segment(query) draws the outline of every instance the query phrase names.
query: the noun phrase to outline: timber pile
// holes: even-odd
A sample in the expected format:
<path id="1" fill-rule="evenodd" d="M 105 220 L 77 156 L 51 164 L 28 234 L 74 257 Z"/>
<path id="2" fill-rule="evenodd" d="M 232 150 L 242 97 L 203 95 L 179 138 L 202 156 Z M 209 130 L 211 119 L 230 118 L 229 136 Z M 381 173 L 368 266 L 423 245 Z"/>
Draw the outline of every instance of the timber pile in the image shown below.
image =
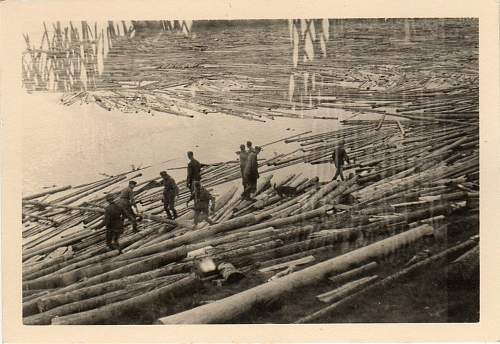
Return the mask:
<path id="1" fill-rule="evenodd" d="M 188 37 L 163 30 L 151 37 L 124 38 L 117 41 L 105 62 L 105 67 L 98 88 L 89 92 L 73 92 L 63 96 L 62 103 L 68 105 L 85 102 L 94 102 L 107 110 L 116 109 L 127 112 L 161 113 L 185 116 L 217 112 L 233 115 L 249 120 L 263 121 L 277 117 L 333 119 L 337 117 L 312 115 L 303 111 L 323 108 L 341 110 L 348 113 L 392 115 L 409 119 L 478 122 L 478 22 L 465 19 L 449 20 L 439 23 L 435 20 L 412 20 L 408 30 L 408 21 L 394 20 L 290 21 L 289 32 L 285 21 L 265 22 L 234 28 L 217 27 L 198 31 Z"/>
<path id="2" fill-rule="evenodd" d="M 141 204 L 144 216 L 139 233 L 132 233 L 128 226 L 121 240 L 125 252 L 108 251 L 104 244 L 104 230 L 93 230 L 102 217 L 104 194 L 117 192 L 131 179 L 140 178 L 137 170 L 71 188 L 61 187 L 23 198 L 23 320 L 25 324 L 86 324 L 122 322 L 137 321 L 140 315 L 150 323 L 159 318 L 158 323 L 225 323 L 235 321 L 261 306 L 280 299 L 286 293 L 327 283 L 323 291 L 314 295 L 303 294 L 324 308 L 323 302 L 340 302 L 377 285 L 385 285 L 396 278 L 391 273 L 410 271 L 439 261 L 441 266 L 474 248 L 473 253 L 464 256 L 477 257 L 477 237 L 467 240 L 462 234 L 452 231 L 455 221 L 477 221 L 479 208 L 479 140 L 477 127 L 412 121 L 392 122 L 366 121 L 333 132 L 295 136 L 287 139 L 288 143 L 298 145 L 298 151 L 262 160 L 255 201 L 242 201 L 239 196 L 239 163 L 231 162 L 203 167 L 202 181 L 209 189 L 225 183 L 227 190 L 218 197 L 215 211 L 211 216 L 218 224 L 191 229 L 191 210 L 179 206 L 180 219 L 168 221 L 162 214 L 161 189 L 148 180 L 141 181 L 136 188 L 136 200 Z M 345 147 L 352 160 L 345 173 L 353 175 L 345 181 L 320 182 L 317 177 L 307 176 L 307 163 L 325 163 L 339 139 L 347 141 Z M 295 196 L 280 198 L 271 184 L 293 186 L 297 191 Z M 188 196 L 184 181 L 179 181 L 179 205 L 183 204 Z M 288 176 L 275 178 L 271 171 L 294 165 Z M 478 259 L 455 259 L 454 266 L 476 264 Z M 417 258 L 424 248 L 432 251 L 430 261 Z M 391 272 L 379 267 L 389 264 L 388 259 L 393 261 Z M 199 273 L 211 265 L 210 273 Z M 409 267 L 403 264 L 414 255 Z"/>

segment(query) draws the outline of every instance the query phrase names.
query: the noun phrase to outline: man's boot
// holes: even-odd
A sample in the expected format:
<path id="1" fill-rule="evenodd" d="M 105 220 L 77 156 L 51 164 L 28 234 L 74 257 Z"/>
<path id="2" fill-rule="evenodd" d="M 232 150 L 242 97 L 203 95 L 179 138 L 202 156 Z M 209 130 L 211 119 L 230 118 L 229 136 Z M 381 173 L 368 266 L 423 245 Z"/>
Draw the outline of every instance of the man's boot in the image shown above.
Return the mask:
<path id="1" fill-rule="evenodd" d="M 173 218 L 175 219 L 179 216 L 178 215 L 175 209 L 172 209 L 173 214 Z"/>
<path id="2" fill-rule="evenodd" d="M 168 209 L 164 210 L 166 211 L 167 217 L 169 220 L 173 220 L 172 215 Z"/>

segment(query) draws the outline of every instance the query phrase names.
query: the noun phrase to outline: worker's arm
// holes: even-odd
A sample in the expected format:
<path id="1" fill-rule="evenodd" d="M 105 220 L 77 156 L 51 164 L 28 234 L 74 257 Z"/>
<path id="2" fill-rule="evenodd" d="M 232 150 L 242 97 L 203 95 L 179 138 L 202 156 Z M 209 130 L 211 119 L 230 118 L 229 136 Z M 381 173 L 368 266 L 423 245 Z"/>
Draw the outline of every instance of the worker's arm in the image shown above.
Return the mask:
<path id="1" fill-rule="evenodd" d="M 335 160 L 335 149 L 332 153 L 331 160 L 332 164 Z"/>

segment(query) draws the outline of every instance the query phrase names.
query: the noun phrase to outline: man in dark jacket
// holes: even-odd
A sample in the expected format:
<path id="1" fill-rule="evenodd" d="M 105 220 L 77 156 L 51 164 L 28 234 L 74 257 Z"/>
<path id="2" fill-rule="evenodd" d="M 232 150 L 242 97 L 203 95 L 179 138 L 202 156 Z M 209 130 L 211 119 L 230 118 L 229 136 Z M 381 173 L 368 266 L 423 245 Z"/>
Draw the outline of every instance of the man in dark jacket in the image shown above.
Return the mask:
<path id="1" fill-rule="evenodd" d="M 344 161 L 345 161 L 350 164 L 348 156 L 344 148 L 345 141 L 343 139 L 335 148 L 332 154 L 332 161 L 335 165 L 336 169 L 336 172 L 332 180 L 336 180 L 339 175 L 341 179 L 343 181 L 344 181 L 343 170 Z"/>
<path id="2" fill-rule="evenodd" d="M 137 211 L 137 206 L 134 197 L 134 192 L 133 190 L 137 184 L 138 183 L 132 180 L 130 180 L 128 186 L 123 189 L 120 193 L 119 198 L 117 202 L 117 205 L 121 206 L 129 215 L 134 217 L 134 219 L 138 217 L 136 213 L 133 209 L 132 207 L 136 208 Z"/>
<path id="3" fill-rule="evenodd" d="M 211 211 L 213 212 L 215 208 L 215 200 L 213 196 L 203 187 L 202 187 L 200 182 L 197 181 L 192 184 L 194 189 L 189 200 L 186 203 L 186 207 L 188 207 L 190 201 L 194 199 L 194 228 L 196 228 L 198 223 L 202 221 L 205 221 L 211 225 L 216 224 L 209 217 L 209 203 L 211 203 Z"/>
<path id="4" fill-rule="evenodd" d="M 115 203 L 112 195 L 109 194 L 105 197 L 109 204 L 105 209 L 104 217 L 103 221 L 99 224 L 97 228 L 106 227 L 106 240 L 107 246 L 112 250 L 117 248 L 121 254 L 121 249 L 119 243 L 119 236 L 123 233 L 124 229 L 124 219 L 127 217 L 132 224 L 134 231 L 137 231 L 137 224 L 134 217 L 129 213 L 125 211 L 123 207 Z"/>
<path id="5" fill-rule="evenodd" d="M 165 171 L 161 171 L 159 175 L 163 178 L 161 183 L 164 187 L 163 194 L 163 199 L 164 209 L 169 219 L 173 219 L 177 218 L 177 213 L 175 209 L 175 204 L 176 198 L 179 192 L 178 186 L 176 184 L 175 180 Z"/>
<path id="6" fill-rule="evenodd" d="M 245 167 L 245 171 L 246 187 L 241 197 L 246 200 L 251 200 L 250 195 L 256 191 L 257 181 L 259 177 L 258 168 L 258 155 L 262 149 L 257 146 L 254 150 L 249 153 L 247 163 Z"/>
<path id="7" fill-rule="evenodd" d="M 190 152 L 187 152 L 188 159 L 191 161 L 188 163 L 187 170 L 187 179 L 186 177 L 187 185 L 188 189 L 192 190 L 193 188 L 193 182 L 197 181 L 201 181 L 201 170 L 202 164 L 194 158 L 194 155 L 192 151 L 188 151 Z"/>
<path id="8" fill-rule="evenodd" d="M 240 151 L 235 154 L 238 154 L 239 155 L 240 163 L 240 167 L 242 179 L 243 188 L 244 190 L 246 186 L 245 169 L 248 159 L 249 152 L 246 151 L 245 146 L 243 143 L 241 146 L 240 144 Z"/>

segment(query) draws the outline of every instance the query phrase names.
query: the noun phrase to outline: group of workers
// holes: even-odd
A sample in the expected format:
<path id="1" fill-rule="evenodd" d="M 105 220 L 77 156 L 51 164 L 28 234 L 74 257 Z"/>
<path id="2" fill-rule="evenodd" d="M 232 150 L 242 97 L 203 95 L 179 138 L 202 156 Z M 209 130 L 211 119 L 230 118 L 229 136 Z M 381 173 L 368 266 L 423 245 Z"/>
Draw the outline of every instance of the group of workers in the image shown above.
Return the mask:
<path id="1" fill-rule="evenodd" d="M 124 220 L 128 219 L 132 225 L 133 231 L 138 232 L 137 223 L 141 219 L 137 211 L 137 206 L 134 197 L 134 189 L 138 182 L 130 180 L 128 186 L 121 191 L 117 200 L 112 194 L 106 195 L 106 199 L 109 204 L 105 209 L 104 214 L 104 219 L 97 228 L 106 227 L 106 240 L 107 246 L 111 249 L 121 250 L 119 243 L 119 238 L 124 230 Z M 201 221 L 205 221 L 211 225 L 215 224 L 209 217 L 209 208 L 213 212 L 215 208 L 215 198 L 201 184 L 201 168 L 206 165 L 202 164 L 194 158 L 193 152 L 189 151 L 187 154 L 189 161 L 187 168 L 186 186 L 190 191 L 190 197 L 185 204 L 187 208 L 190 202 L 194 200 L 194 229 Z M 179 193 L 179 189 L 174 179 L 165 171 L 160 172 L 161 182 L 152 181 L 150 186 L 163 186 L 163 195 L 162 199 L 164 208 L 168 219 L 173 220 L 179 217 L 175 208 L 176 199 Z"/>
<path id="2" fill-rule="evenodd" d="M 117 201 L 112 194 L 105 195 L 109 205 L 105 208 L 104 219 L 98 228 L 106 226 L 106 243 L 110 249 L 117 249 L 121 252 L 119 238 L 124 230 L 124 222 L 126 218 L 130 220 L 134 232 L 138 232 L 137 223 L 142 218 L 138 215 L 137 207 L 134 197 L 134 189 L 138 182 L 132 180 L 120 193 Z M 189 151 L 187 155 L 189 162 L 187 168 L 186 186 L 190 192 L 190 197 L 186 203 L 186 208 L 193 199 L 194 201 L 194 229 L 201 221 L 205 221 L 211 225 L 216 224 L 209 218 L 209 207 L 212 213 L 215 209 L 215 198 L 201 185 L 201 169 L 204 165 L 194 158 L 193 152 Z M 262 151 L 261 147 L 253 147 L 249 140 L 245 145 L 240 145 L 239 157 L 243 189 L 241 196 L 242 200 L 252 200 L 251 195 L 256 192 L 257 181 L 259 177 L 258 168 L 258 154 Z M 178 217 L 175 205 L 179 190 L 176 181 L 165 171 L 160 172 L 161 182 L 152 181 L 151 186 L 163 186 L 163 206 L 168 219 L 173 220 Z M 339 177 L 344 181 L 343 170 L 344 161 L 350 162 L 344 147 L 344 140 L 334 149 L 331 160 L 335 165 L 336 171 L 333 181 Z"/>

